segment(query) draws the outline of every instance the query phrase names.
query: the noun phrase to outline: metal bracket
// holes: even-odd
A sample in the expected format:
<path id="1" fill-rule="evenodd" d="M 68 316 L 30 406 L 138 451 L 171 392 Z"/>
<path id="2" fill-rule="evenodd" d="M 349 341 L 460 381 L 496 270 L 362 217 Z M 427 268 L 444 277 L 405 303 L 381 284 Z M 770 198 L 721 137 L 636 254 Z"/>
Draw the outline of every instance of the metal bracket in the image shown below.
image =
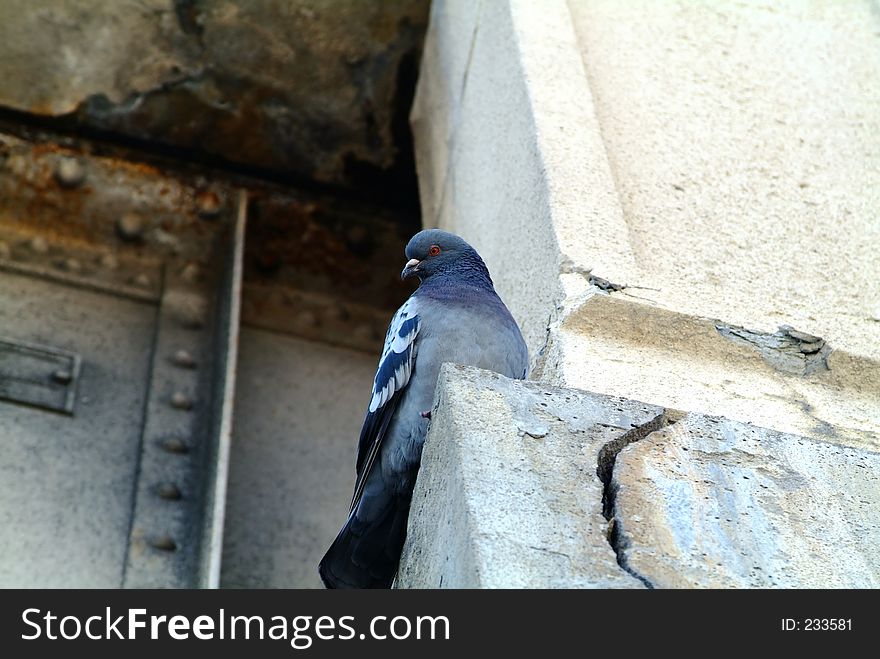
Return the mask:
<path id="1" fill-rule="evenodd" d="M 81 366 L 81 358 L 77 354 L 52 347 L 39 345 L 7 338 L 0 338 L 0 399 L 16 403 L 72 415 L 74 411 L 76 388 Z"/>

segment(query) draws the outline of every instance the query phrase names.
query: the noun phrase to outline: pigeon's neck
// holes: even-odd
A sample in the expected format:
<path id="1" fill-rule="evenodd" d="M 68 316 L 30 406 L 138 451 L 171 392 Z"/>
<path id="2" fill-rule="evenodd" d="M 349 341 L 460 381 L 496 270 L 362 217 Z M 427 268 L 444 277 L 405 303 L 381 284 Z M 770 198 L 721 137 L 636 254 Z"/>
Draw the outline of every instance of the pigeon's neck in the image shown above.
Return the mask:
<path id="1" fill-rule="evenodd" d="M 435 272 L 430 277 L 423 281 L 420 287 L 427 290 L 438 290 L 462 286 L 468 286 L 494 293 L 494 285 L 487 269 L 482 259 L 475 251 L 471 250 L 458 258 L 449 268 Z"/>

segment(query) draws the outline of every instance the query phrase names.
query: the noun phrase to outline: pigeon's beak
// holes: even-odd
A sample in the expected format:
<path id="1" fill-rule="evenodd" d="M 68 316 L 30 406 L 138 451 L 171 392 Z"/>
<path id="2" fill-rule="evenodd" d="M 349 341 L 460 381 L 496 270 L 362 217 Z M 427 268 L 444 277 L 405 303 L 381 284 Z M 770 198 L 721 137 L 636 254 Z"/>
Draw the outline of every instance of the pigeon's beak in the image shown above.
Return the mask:
<path id="1" fill-rule="evenodd" d="M 417 274 L 417 269 L 421 261 L 417 259 L 410 259 L 406 264 L 404 268 L 401 273 L 401 280 L 404 280 L 408 278 Z"/>

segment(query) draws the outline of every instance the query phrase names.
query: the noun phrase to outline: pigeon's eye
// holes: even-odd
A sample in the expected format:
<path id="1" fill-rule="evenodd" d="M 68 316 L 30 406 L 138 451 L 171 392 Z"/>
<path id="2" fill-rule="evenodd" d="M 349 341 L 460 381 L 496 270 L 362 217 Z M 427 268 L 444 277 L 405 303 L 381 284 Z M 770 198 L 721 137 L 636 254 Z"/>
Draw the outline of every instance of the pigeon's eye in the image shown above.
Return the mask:
<path id="1" fill-rule="evenodd" d="M 441 253 L 441 249 L 440 247 L 436 245 L 432 245 L 429 250 L 429 255 L 432 256 L 436 256 Z"/>

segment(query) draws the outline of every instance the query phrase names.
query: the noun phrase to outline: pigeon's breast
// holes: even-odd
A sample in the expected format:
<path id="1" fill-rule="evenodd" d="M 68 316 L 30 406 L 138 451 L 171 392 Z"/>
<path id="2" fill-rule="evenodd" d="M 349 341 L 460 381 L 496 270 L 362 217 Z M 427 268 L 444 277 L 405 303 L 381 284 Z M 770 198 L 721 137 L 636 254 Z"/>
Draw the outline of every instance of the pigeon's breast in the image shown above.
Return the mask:
<path id="1" fill-rule="evenodd" d="M 473 304 L 471 300 L 454 303 L 419 299 L 418 310 L 421 320 L 412 375 L 403 395 L 394 420 L 389 428 L 386 448 L 383 457 L 383 471 L 397 475 L 399 487 L 408 482 L 410 472 L 418 462 L 428 423 L 420 414 L 432 409 L 438 375 L 442 364 L 447 362 L 490 370 L 511 378 L 524 379 L 528 366 L 528 353 L 519 328 L 501 301 L 497 297 L 487 304 Z"/>
<path id="2" fill-rule="evenodd" d="M 521 379 L 525 377 L 528 364 L 528 353 L 518 326 L 500 299 L 494 296 L 482 302 L 469 299 L 457 304 L 443 304 L 428 314 L 432 322 L 423 322 L 416 367 L 429 363 L 435 372 L 429 373 L 429 379 L 435 382 L 441 365 L 447 362 L 490 370 L 512 378 Z"/>

